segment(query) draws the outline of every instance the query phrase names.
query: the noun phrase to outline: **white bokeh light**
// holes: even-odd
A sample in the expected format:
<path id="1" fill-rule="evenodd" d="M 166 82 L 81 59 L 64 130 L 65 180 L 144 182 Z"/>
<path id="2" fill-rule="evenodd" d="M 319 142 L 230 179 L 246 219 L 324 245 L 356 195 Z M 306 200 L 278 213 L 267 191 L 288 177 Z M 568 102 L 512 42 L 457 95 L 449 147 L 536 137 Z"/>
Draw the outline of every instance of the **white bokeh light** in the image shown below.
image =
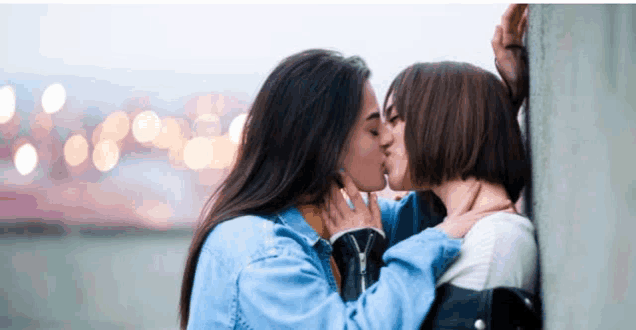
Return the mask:
<path id="1" fill-rule="evenodd" d="M 12 87 L 8 85 L 4 85 L 0 90 L 0 125 L 9 122 L 13 117 L 15 113 L 15 106 L 16 98 L 15 93 Z"/>
<path id="2" fill-rule="evenodd" d="M 242 114 L 234 118 L 230 125 L 229 130 L 229 134 L 230 140 L 234 143 L 238 144 L 240 141 L 243 129 L 247 118 L 247 114 Z"/>
<path id="3" fill-rule="evenodd" d="M 140 113 L 134 118 L 132 128 L 133 135 L 136 140 L 141 143 L 151 142 L 160 134 L 162 126 L 161 120 L 155 112 L 151 111 L 145 111 Z"/>
<path id="4" fill-rule="evenodd" d="M 42 106 L 45 112 L 51 114 L 56 112 L 60 110 L 64 104 L 66 100 L 66 91 L 64 87 L 59 83 L 55 83 L 47 87 L 44 92 L 42 98 Z"/>
<path id="5" fill-rule="evenodd" d="M 38 161 L 38 157 L 37 152 L 34 146 L 29 143 L 25 143 L 18 148 L 15 154 L 14 160 L 15 166 L 17 170 L 21 175 L 25 176 L 29 174 L 36 168 Z"/>

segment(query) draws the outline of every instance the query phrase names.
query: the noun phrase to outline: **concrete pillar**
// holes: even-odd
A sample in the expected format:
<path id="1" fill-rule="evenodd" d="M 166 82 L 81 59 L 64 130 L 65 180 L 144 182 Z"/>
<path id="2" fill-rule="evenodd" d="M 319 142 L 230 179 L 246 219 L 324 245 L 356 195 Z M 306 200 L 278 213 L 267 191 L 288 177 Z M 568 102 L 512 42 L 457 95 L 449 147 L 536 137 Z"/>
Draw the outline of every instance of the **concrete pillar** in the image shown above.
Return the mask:
<path id="1" fill-rule="evenodd" d="M 530 94 L 528 118 L 533 170 L 532 211 L 539 238 L 545 329 L 634 329 L 636 320 L 636 236 L 636 46 L 636 5 L 530 5 L 528 48 L 530 56 Z"/>

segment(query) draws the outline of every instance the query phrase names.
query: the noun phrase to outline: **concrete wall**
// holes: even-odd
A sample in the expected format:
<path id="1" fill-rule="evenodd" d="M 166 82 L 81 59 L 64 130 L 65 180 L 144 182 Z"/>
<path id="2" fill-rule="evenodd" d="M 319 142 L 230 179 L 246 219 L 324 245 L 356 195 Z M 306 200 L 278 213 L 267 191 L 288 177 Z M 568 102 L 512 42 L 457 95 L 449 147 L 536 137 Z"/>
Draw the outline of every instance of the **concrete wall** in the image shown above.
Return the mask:
<path id="1" fill-rule="evenodd" d="M 636 309 L 636 244 L 633 237 L 636 233 L 636 26 L 636 5 L 531 5 L 528 43 L 530 58 L 530 99 L 528 112 L 533 162 L 533 186 L 532 213 L 537 224 L 540 248 L 545 321 L 546 329 L 633 329 Z"/>

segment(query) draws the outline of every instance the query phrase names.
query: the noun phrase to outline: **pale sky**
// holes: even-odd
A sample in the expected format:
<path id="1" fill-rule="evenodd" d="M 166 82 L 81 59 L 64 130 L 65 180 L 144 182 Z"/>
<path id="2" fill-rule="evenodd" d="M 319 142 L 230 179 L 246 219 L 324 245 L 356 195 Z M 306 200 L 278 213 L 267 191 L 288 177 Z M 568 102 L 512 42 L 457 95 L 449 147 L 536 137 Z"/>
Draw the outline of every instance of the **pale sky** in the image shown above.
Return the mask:
<path id="1" fill-rule="evenodd" d="M 145 91 L 157 92 L 167 100 L 195 92 L 226 89 L 254 96 L 266 76 L 282 58 L 303 49 L 321 47 L 338 50 L 347 55 L 361 55 L 373 71 L 372 83 L 380 100 L 394 76 L 405 67 L 417 61 L 457 60 L 469 62 L 495 72 L 490 39 L 508 4 L 482 5 L 427 5 L 78 5 L 0 5 L 0 40 L 0 65 L 5 73 L 32 73 L 42 75 L 70 75 L 95 78 Z"/>
<path id="2" fill-rule="evenodd" d="M 0 5 L 0 86 L 7 83 L 19 87 L 17 105 L 26 113 L 38 111 L 37 103 L 45 86 L 58 82 L 63 83 L 71 105 L 54 115 L 67 126 L 55 128 L 63 139 L 79 122 L 73 122 L 73 111 L 86 111 L 89 104 L 96 105 L 102 116 L 120 109 L 136 91 L 152 94 L 153 109 L 184 117 L 184 103 L 198 93 L 227 92 L 244 96 L 246 104 L 250 102 L 271 70 L 285 57 L 307 48 L 328 48 L 363 57 L 372 70 L 371 82 L 381 103 L 391 81 L 402 69 L 414 63 L 446 60 L 465 61 L 495 72 L 491 38 L 508 4 L 491 5 L 102 5 Z M 120 164 L 101 178 L 84 178 L 68 183 L 41 180 L 50 169 L 41 164 L 28 176 L 20 176 L 8 156 L 0 160 L 0 177 L 5 177 L 2 183 L 21 192 L 33 179 L 44 185 L 19 198 L 13 205 L 12 217 L 59 217 L 91 222 L 86 219 L 129 219 L 137 214 L 158 214 L 176 222 L 190 222 L 197 218 L 207 193 L 197 189 L 194 183 L 202 178 L 196 172 L 172 169 L 164 156 L 137 163 L 126 155 Z M 21 135 L 30 135 L 28 118 L 34 116 L 26 115 L 21 123 Z"/>

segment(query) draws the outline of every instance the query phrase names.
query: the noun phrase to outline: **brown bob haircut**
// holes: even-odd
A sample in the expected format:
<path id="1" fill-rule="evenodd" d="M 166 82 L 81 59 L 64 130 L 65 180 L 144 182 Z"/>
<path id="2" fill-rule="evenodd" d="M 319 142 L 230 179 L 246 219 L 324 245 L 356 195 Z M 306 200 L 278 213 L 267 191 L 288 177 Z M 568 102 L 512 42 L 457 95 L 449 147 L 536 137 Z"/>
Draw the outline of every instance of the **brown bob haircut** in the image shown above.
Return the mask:
<path id="1" fill-rule="evenodd" d="M 526 154 L 516 113 L 503 83 L 492 73 L 467 63 L 447 62 L 432 63 L 417 63 L 403 70 L 390 85 L 384 104 L 384 115 L 388 116 L 392 110 L 386 106 L 389 98 L 393 94 L 393 107 L 400 119 L 405 120 L 404 138 L 413 183 L 417 186 L 439 185 L 444 181 L 460 178 L 464 180 L 471 177 L 503 185 L 512 201 L 516 202 L 530 175 L 530 164 Z"/>

